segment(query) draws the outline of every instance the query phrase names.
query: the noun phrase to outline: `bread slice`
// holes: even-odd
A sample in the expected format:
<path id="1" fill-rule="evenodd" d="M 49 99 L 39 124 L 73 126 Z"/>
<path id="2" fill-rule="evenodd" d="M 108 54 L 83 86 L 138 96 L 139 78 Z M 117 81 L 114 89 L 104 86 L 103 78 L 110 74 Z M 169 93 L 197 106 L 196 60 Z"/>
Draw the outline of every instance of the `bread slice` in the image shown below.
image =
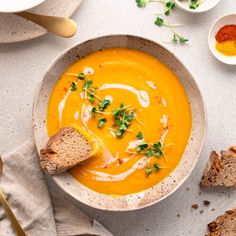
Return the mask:
<path id="1" fill-rule="evenodd" d="M 220 216 L 214 221 L 208 224 L 208 229 L 209 227 L 210 233 L 206 235 L 209 236 L 236 236 L 236 209 L 231 210 L 227 211 L 226 211 L 224 215 Z"/>
<path id="2" fill-rule="evenodd" d="M 230 148 L 229 147 L 228 151 L 221 151 L 220 155 L 218 154 L 214 151 L 212 151 L 210 156 L 210 160 L 204 172 L 200 185 L 204 187 L 222 186 L 229 187 L 236 187 L 236 146 L 234 146 Z"/>
<path id="3" fill-rule="evenodd" d="M 42 168 L 47 171 L 51 175 L 56 175 L 61 173 L 73 167 L 82 161 L 90 157 L 94 152 L 94 147 L 90 139 L 89 142 L 84 135 L 76 129 L 71 127 L 64 127 L 66 128 L 61 128 L 59 132 L 50 138 L 45 149 L 41 149 L 40 154 L 41 154 L 40 159 Z"/>

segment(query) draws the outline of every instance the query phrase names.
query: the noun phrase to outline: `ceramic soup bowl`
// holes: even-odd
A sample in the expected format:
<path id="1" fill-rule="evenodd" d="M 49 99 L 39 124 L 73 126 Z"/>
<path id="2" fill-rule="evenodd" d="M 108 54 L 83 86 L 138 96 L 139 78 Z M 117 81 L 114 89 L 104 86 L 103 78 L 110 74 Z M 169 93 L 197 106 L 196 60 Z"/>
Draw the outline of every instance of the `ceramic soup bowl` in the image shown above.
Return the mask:
<path id="1" fill-rule="evenodd" d="M 47 132 L 46 121 L 48 102 L 52 91 L 61 74 L 73 63 L 97 50 L 108 48 L 117 47 L 127 48 L 141 50 L 154 56 L 170 68 L 177 76 L 182 85 L 185 90 L 188 97 L 192 113 L 192 127 L 190 137 L 184 153 L 180 162 L 174 171 L 160 183 L 152 187 L 141 192 L 122 196 L 112 196 L 99 193 L 92 190 L 75 180 L 69 172 L 56 176 L 52 177 L 59 187 L 75 199 L 94 208 L 112 211 L 126 211 L 138 209 L 149 206 L 162 200 L 171 194 L 182 185 L 185 180 L 189 177 L 197 161 L 204 142 L 206 127 L 206 112 L 202 97 L 198 87 L 192 75 L 179 59 L 175 55 L 159 44 L 153 41 L 141 37 L 126 35 L 110 35 L 89 40 L 75 45 L 61 53 L 51 64 L 47 70 L 40 85 L 35 98 L 33 113 L 33 123 L 35 140 L 36 146 L 38 151 L 45 146 L 49 137 Z"/>

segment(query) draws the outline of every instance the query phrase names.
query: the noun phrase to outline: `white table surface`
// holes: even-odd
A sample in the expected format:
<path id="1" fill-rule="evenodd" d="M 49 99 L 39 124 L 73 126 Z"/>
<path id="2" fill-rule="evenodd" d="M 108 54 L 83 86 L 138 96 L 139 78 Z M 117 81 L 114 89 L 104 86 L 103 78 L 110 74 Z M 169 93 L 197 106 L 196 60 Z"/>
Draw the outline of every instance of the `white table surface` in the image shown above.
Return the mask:
<path id="1" fill-rule="evenodd" d="M 181 22 L 184 26 L 177 30 L 182 33 L 191 41 L 187 45 L 181 46 L 167 45 L 186 65 L 193 73 L 202 92 L 208 113 L 208 131 L 204 147 L 199 161 L 191 176 L 176 192 L 160 203 L 142 210 L 124 213 L 116 213 L 99 211 L 88 207 L 82 206 L 90 216 L 104 224 L 114 235 L 127 236 L 151 235 L 168 236 L 174 236 L 187 235 L 200 236 L 205 234 L 208 223 L 226 210 L 236 206 L 236 191 L 223 189 L 207 190 L 200 189 L 198 184 L 210 152 L 213 148 L 218 151 L 236 143 L 236 66 L 229 66 L 219 63 L 209 52 L 207 41 L 208 30 L 213 22 L 222 15 L 236 11 L 235 0 L 223 0 L 216 8 L 207 13 L 199 14 L 189 14 L 177 9 L 167 19 L 171 22 Z M 98 36 L 115 33 L 140 35 L 160 42 L 167 41 L 171 36 L 168 28 L 158 28 L 153 23 L 156 13 L 161 11 L 161 5 L 157 3 L 150 4 L 144 9 L 137 8 L 134 0 L 84 0 L 80 8 L 73 17 L 78 24 L 79 28 L 77 35 L 71 39 L 61 39 L 49 34 L 43 37 L 30 41 L 21 43 L 0 45 L 0 153 L 7 152 L 32 136 L 31 112 L 34 93 L 38 83 L 42 78 L 45 70 L 54 57 L 70 45 Z M 191 211 L 191 206 L 195 203 L 199 204 L 199 209 Z M 208 200 L 212 203 L 207 207 L 203 206 L 203 200 Z M 205 212 L 200 213 L 201 209 Z"/>

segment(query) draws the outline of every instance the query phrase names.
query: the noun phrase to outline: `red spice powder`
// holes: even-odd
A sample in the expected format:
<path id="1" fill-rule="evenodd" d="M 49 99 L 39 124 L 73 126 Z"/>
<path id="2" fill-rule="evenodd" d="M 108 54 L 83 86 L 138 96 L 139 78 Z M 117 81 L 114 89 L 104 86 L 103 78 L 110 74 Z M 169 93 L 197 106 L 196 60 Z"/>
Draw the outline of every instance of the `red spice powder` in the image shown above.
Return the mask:
<path id="1" fill-rule="evenodd" d="M 215 37 L 217 41 L 221 43 L 222 42 L 228 40 L 236 40 L 236 25 L 225 25 L 225 26 L 221 28 L 218 32 Z"/>

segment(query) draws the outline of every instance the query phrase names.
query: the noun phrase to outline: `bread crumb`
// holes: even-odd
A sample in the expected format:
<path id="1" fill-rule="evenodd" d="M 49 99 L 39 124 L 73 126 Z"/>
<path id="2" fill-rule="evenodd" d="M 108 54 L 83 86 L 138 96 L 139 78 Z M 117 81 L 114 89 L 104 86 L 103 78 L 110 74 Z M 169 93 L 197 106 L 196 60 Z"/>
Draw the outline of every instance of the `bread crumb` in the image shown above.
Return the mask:
<path id="1" fill-rule="evenodd" d="M 204 212 L 204 210 L 202 210 L 201 209 L 200 214 L 203 214 Z"/>
<path id="2" fill-rule="evenodd" d="M 210 205 L 210 201 L 206 200 L 203 201 L 203 202 L 205 206 L 209 206 Z"/>
<path id="3" fill-rule="evenodd" d="M 198 207 L 198 204 L 193 204 L 191 208 L 196 209 L 198 209 L 199 205 Z"/>

